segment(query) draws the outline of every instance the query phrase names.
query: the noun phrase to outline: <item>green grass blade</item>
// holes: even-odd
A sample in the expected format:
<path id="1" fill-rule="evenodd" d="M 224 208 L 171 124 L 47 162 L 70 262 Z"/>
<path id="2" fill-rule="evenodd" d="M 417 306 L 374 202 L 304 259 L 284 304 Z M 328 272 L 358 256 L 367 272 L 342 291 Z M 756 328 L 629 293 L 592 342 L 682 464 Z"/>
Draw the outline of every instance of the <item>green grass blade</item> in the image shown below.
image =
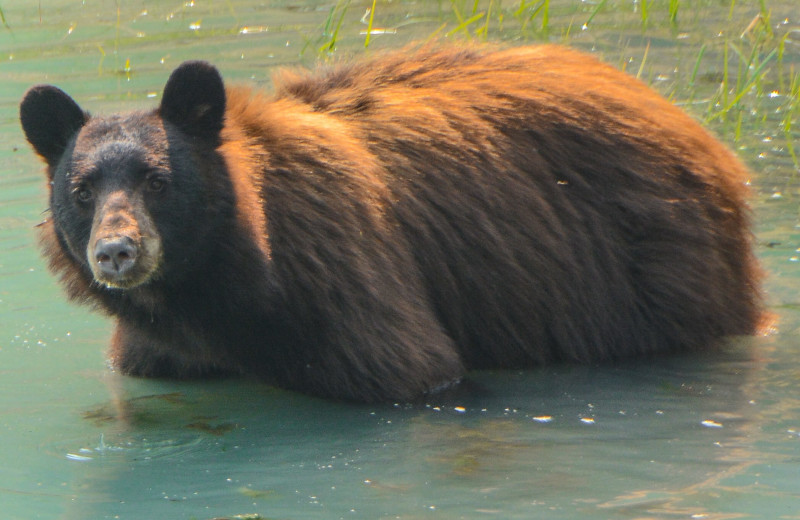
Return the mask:
<path id="1" fill-rule="evenodd" d="M 367 28 L 366 33 L 364 47 L 369 48 L 370 38 L 372 31 L 376 1 L 377 0 L 373 0 L 369 15 L 369 19 Z"/>
<path id="2" fill-rule="evenodd" d="M 680 0 L 670 0 L 669 5 L 669 15 L 670 23 L 673 27 L 677 26 L 678 20 L 678 15 Z"/>
<path id="3" fill-rule="evenodd" d="M 643 56 L 642 61 L 636 75 L 636 79 L 640 79 L 644 69 L 646 63 L 650 48 L 650 43 L 652 43 L 648 40 Z"/>
<path id="4" fill-rule="evenodd" d="M 11 31 L 11 29 L 5 17 L 5 16 L 1 6 L 0 9 L 0 20 L 5 28 Z"/>
<path id="5" fill-rule="evenodd" d="M 640 3 L 641 9 L 640 7 L 641 14 L 642 28 L 646 28 L 648 22 L 649 14 L 649 6 L 647 0 L 641 0 Z"/>
<path id="6" fill-rule="evenodd" d="M 752 73 L 747 81 L 740 88 L 737 84 L 737 89 L 736 94 L 731 101 L 727 101 L 723 108 L 710 118 L 709 121 L 713 120 L 729 112 L 750 90 L 762 77 L 762 71 L 770 61 L 774 58 L 777 53 L 777 49 L 773 49 Z"/>
<path id="7" fill-rule="evenodd" d="M 583 29 L 587 29 L 589 25 L 600 10 L 604 7 L 607 2 L 607 0 L 601 0 L 594 9 L 587 20 L 583 25 Z"/>
<path id="8" fill-rule="evenodd" d="M 489 24 L 491 19 L 492 10 L 494 6 L 494 0 L 490 0 L 490 2 L 487 11 L 486 10 L 485 22 L 481 28 L 475 33 L 480 35 L 483 41 L 488 39 Z"/>
<path id="9" fill-rule="evenodd" d="M 485 12 L 481 12 L 465 20 L 456 27 L 444 35 L 449 37 L 458 32 L 463 30 L 465 34 L 469 37 L 471 36 L 467 28 L 472 24 L 485 16 Z"/>
<path id="10" fill-rule="evenodd" d="M 689 83 L 690 87 L 694 87 L 701 62 L 706 50 L 707 45 L 703 44 L 699 52 L 697 57 L 691 74 Z"/>
<path id="11" fill-rule="evenodd" d="M 542 17 L 542 26 L 541 24 L 542 31 L 547 32 L 549 28 L 549 6 L 550 0 L 544 0 L 543 4 Z"/>
<path id="12" fill-rule="evenodd" d="M 332 32 L 329 41 L 323 45 L 318 49 L 318 53 L 332 53 L 335 49 L 338 39 L 338 35 L 346 13 L 350 3 L 350 0 L 344 1 L 340 0 L 332 10 L 326 23 L 326 33 L 330 30 L 331 22 L 337 10 L 341 11 L 338 19 Z"/>

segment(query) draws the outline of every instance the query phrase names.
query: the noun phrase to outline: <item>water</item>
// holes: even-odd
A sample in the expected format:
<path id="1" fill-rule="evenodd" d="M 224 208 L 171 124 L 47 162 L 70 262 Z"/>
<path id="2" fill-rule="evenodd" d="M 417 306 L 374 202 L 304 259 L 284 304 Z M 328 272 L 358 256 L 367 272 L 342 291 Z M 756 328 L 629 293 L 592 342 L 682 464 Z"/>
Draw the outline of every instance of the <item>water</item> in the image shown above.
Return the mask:
<path id="1" fill-rule="evenodd" d="M 111 334 L 108 320 L 67 303 L 39 257 L 33 230 L 46 204 L 42 171 L 19 130 L 16 105 L 28 85 L 56 82 L 92 111 L 109 111 L 154 105 L 168 72 L 184 59 L 203 58 L 216 62 L 227 78 L 268 85 L 271 68 L 289 64 L 312 64 L 330 37 L 322 33 L 328 18 L 335 23 L 342 12 L 334 2 L 237 0 L 154 3 L 57 0 L 42 3 L 4 0 L 0 5 L 9 28 L 0 28 L 0 445 L 0 503 L 4 519 L 207 519 L 254 513 L 269 519 L 346 518 L 800 518 L 800 278 L 797 174 L 786 141 L 800 151 L 797 129 L 783 133 L 787 85 L 773 79 L 800 69 L 800 20 L 793 0 L 768 1 L 775 40 L 784 38 L 784 54 L 768 64 L 772 75 L 743 99 L 745 109 L 709 123 L 752 166 L 759 255 L 768 271 L 769 305 L 779 318 L 778 331 L 766 337 L 735 339 L 723 353 L 601 367 L 552 367 L 539 370 L 474 374 L 459 392 L 419 406 L 361 406 L 327 402 L 243 381 L 180 383 L 123 378 L 106 369 L 103 352 Z M 489 23 L 488 37 L 514 43 L 545 38 L 602 53 L 605 59 L 642 76 L 702 119 L 724 73 L 721 58 L 726 41 L 747 57 L 757 35 L 740 36 L 759 8 L 739 1 L 730 15 L 728 3 L 696 0 L 682 6 L 676 27 L 668 23 L 666 2 L 653 2 L 645 30 L 635 4 L 621 3 L 597 3 L 551 0 L 549 34 L 536 30 L 537 18 L 522 32 L 512 15 Z M 451 2 L 379 2 L 374 27 L 397 32 L 373 36 L 370 48 L 396 47 L 458 26 Z M 363 52 L 362 17 L 372 1 L 352 1 L 342 20 L 336 56 Z M 473 2 L 454 2 L 468 12 Z M 692 70 L 705 44 L 697 74 Z"/>

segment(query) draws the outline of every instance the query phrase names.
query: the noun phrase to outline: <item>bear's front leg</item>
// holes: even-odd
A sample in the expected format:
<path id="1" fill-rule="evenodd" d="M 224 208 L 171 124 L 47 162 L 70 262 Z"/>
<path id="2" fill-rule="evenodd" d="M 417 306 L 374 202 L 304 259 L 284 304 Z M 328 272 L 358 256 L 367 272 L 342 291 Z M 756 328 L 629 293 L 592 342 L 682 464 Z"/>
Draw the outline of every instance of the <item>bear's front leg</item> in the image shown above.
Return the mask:
<path id="1" fill-rule="evenodd" d="M 180 353 L 178 349 L 139 326 L 119 319 L 112 337 L 109 358 L 112 368 L 125 375 L 141 377 L 186 379 L 216 376 L 234 375 L 235 371 L 218 365 L 210 361 L 205 362 L 195 359 L 189 359 Z"/>

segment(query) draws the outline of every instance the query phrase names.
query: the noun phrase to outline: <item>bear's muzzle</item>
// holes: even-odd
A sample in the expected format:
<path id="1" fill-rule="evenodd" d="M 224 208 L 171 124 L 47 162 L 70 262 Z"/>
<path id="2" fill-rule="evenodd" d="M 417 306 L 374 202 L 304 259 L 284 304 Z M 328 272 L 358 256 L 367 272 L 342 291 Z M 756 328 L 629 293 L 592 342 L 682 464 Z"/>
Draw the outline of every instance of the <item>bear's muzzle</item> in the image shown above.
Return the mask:
<path id="1" fill-rule="evenodd" d="M 152 278 L 158 269 L 162 252 L 161 241 L 153 223 L 140 198 L 135 194 L 116 191 L 104 197 L 96 212 L 86 255 L 87 259 L 96 282 L 111 288 L 129 289 L 147 282 Z"/>

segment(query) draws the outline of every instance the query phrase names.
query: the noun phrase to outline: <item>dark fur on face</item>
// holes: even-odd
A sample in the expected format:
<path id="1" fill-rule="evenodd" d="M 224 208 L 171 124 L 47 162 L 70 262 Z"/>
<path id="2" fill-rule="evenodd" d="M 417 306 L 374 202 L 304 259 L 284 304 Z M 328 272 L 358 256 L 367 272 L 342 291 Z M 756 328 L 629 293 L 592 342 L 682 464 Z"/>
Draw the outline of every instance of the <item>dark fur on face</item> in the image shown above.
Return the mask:
<path id="1" fill-rule="evenodd" d="M 110 354 L 116 368 L 133 375 L 183 377 L 233 372 L 253 374 L 278 385 L 323 396 L 368 401 L 413 399 L 460 378 L 467 369 L 528 366 L 555 361 L 593 362 L 630 356 L 711 348 L 722 336 L 755 333 L 761 319 L 760 271 L 753 254 L 746 185 L 750 175 L 735 156 L 686 115 L 638 81 L 583 54 L 552 46 L 485 51 L 448 48 L 393 53 L 311 74 L 282 73 L 271 98 L 244 88 L 225 88 L 217 70 L 204 62 L 187 62 L 172 72 L 158 110 L 111 116 L 89 116 L 67 95 L 53 86 L 33 87 L 22 102 L 21 120 L 28 139 L 48 164 L 51 218 L 40 228 L 45 255 L 73 298 L 98 305 L 118 320 Z"/>

